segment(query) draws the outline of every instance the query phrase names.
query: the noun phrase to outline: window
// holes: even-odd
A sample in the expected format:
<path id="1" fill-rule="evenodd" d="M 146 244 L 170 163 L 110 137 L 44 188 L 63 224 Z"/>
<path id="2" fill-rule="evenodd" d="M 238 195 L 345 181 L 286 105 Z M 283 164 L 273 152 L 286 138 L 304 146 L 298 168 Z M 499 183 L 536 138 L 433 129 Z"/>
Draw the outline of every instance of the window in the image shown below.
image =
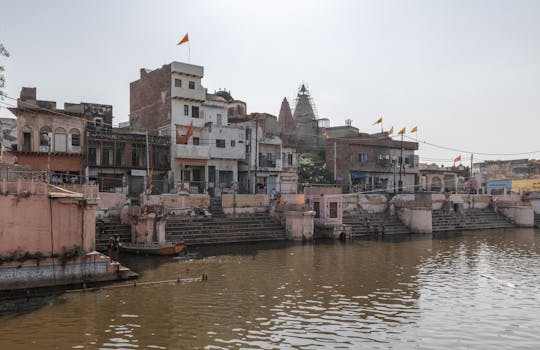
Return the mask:
<path id="1" fill-rule="evenodd" d="M 32 151 L 31 142 L 31 132 L 29 132 L 23 131 L 22 136 L 23 136 L 22 149 L 23 152 L 30 152 Z"/>
<path id="2" fill-rule="evenodd" d="M 40 146 L 48 148 L 50 140 L 50 129 L 47 127 L 45 127 L 40 130 Z"/>
<path id="3" fill-rule="evenodd" d="M 330 218 L 337 218 L 338 216 L 338 212 L 337 207 L 338 209 L 338 203 L 336 202 L 330 202 Z"/>
<path id="4" fill-rule="evenodd" d="M 63 128 L 59 128 L 55 130 L 54 137 L 54 151 L 57 152 L 67 152 L 67 136 L 66 132 Z"/>
<path id="5" fill-rule="evenodd" d="M 236 141 L 235 140 L 231 140 L 231 147 L 235 147 Z"/>
<path id="6" fill-rule="evenodd" d="M 132 166 L 135 167 L 145 167 L 146 165 L 146 146 L 141 144 L 133 144 L 132 147 Z"/>
<path id="7" fill-rule="evenodd" d="M 293 165 L 293 154 L 288 153 L 290 154 L 287 155 L 287 159 L 288 165 Z"/>
<path id="8" fill-rule="evenodd" d="M 105 166 L 109 166 L 113 165 L 113 144 L 111 143 L 103 143 L 102 146 L 102 158 L 101 165 Z"/>
<path id="9" fill-rule="evenodd" d="M 73 129 L 70 131 L 71 137 L 71 146 L 74 147 L 80 147 L 81 145 L 81 138 L 79 130 L 75 129 Z"/>
<path id="10" fill-rule="evenodd" d="M 222 125 L 222 116 L 221 114 L 217 114 L 216 119 L 216 124 L 218 125 Z"/>
<path id="11" fill-rule="evenodd" d="M 195 89 L 195 82 L 193 81 L 189 81 L 189 89 Z"/>
<path id="12" fill-rule="evenodd" d="M 152 148 L 152 167 L 155 169 L 164 168 L 168 168 L 169 162 L 169 154 L 168 147 L 153 145 Z"/>
<path id="13" fill-rule="evenodd" d="M 189 105 L 184 105 L 184 116 L 189 116 Z"/>
<path id="14" fill-rule="evenodd" d="M 88 151 L 88 165 L 93 166 L 95 166 L 97 157 L 95 156 L 97 155 L 96 148 L 95 146 L 89 146 Z"/>
<path id="15" fill-rule="evenodd" d="M 313 209 L 315 212 L 315 218 L 320 218 L 320 202 L 314 202 L 313 205 Z"/>
<path id="16" fill-rule="evenodd" d="M 198 137 L 193 137 L 193 145 L 200 145 L 200 138 Z"/>
<path id="17" fill-rule="evenodd" d="M 227 188 L 231 186 L 233 181 L 233 171 L 219 171 L 219 181 L 222 187 L 223 187 Z"/>
<path id="18" fill-rule="evenodd" d="M 181 79 L 175 79 L 175 87 L 182 87 L 182 83 Z"/>
<path id="19" fill-rule="evenodd" d="M 225 140 L 221 139 L 217 139 L 216 142 L 216 147 L 221 148 L 225 148 Z"/>
<path id="20" fill-rule="evenodd" d="M 183 181 L 190 181 L 190 171 L 188 170 L 184 170 L 183 173 Z"/>
<path id="21" fill-rule="evenodd" d="M 197 106 L 192 106 L 192 117 L 195 118 L 199 118 L 199 107 Z"/>
<path id="22" fill-rule="evenodd" d="M 103 120 L 100 118 L 94 118 L 95 127 L 100 127 L 102 126 Z"/>
<path id="23" fill-rule="evenodd" d="M 115 157 L 114 162 L 115 166 L 124 166 L 125 162 L 125 145 L 120 143 L 115 145 Z"/>
<path id="24" fill-rule="evenodd" d="M 359 153 L 359 162 L 362 163 L 367 163 L 368 161 L 368 157 L 367 153 Z"/>

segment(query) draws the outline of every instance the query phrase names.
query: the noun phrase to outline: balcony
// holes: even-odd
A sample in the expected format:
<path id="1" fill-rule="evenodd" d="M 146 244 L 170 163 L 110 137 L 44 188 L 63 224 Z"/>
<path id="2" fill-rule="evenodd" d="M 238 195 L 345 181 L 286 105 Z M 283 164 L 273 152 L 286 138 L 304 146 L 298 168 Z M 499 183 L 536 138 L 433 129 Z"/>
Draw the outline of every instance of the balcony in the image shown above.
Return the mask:
<path id="1" fill-rule="evenodd" d="M 175 158 L 200 159 L 210 159 L 209 150 L 209 145 L 202 145 L 176 144 L 176 151 Z"/>
<path id="2" fill-rule="evenodd" d="M 205 101 L 206 95 L 205 90 L 201 88 L 195 89 L 183 88 L 177 87 L 173 87 L 172 90 L 172 98 L 176 98 L 185 100 L 189 100 L 203 102 Z"/>
<path id="3" fill-rule="evenodd" d="M 282 160 L 280 159 L 270 160 L 262 158 L 260 158 L 259 161 L 259 169 L 257 170 L 266 171 L 282 171 Z"/>

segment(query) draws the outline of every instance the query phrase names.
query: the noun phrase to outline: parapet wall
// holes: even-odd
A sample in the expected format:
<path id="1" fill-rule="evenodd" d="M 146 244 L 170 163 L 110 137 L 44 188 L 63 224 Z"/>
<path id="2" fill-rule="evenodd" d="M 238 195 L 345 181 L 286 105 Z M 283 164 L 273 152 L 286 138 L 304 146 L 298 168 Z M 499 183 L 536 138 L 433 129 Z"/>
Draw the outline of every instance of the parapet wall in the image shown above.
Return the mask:
<path id="1" fill-rule="evenodd" d="M 238 194 L 234 195 L 222 195 L 222 205 L 224 213 L 228 215 L 247 214 L 259 212 L 267 212 L 269 209 L 269 197 L 265 194 Z"/>
<path id="2" fill-rule="evenodd" d="M 141 204 L 150 206 L 161 205 L 165 208 L 166 213 L 173 215 L 188 215 L 193 208 L 209 208 L 210 204 L 210 196 L 205 194 L 191 194 L 187 195 L 173 194 L 162 194 L 160 195 L 142 195 Z"/>

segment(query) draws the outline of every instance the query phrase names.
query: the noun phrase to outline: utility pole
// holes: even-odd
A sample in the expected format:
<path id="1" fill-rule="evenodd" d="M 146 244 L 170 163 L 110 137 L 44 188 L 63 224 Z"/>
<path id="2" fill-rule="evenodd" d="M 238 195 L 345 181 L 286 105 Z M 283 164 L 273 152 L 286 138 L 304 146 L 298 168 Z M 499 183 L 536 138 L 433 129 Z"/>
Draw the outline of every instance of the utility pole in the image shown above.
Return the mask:
<path id="1" fill-rule="evenodd" d="M 471 153 L 470 164 L 470 178 L 472 181 L 473 175 L 473 153 Z"/>
<path id="2" fill-rule="evenodd" d="M 401 193 L 403 189 L 402 177 L 403 157 L 403 132 L 401 135 L 401 147 L 400 152 L 399 167 L 399 180 L 398 187 L 399 193 Z"/>
<path id="3" fill-rule="evenodd" d="M 258 146 L 258 117 L 255 117 L 256 126 L 255 131 L 255 159 L 254 178 L 254 185 L 255 189 L 254 194 L 258 193 L 257 192 L 257 174 L 259 157 Z"/>
<path id="4" fill-rule="evenodd" d="M 337 180 L 337 158 L 336 160 L 337 154 L 337 148 L 336 141 L 334 141 L 334 182 L 338 181 Z"/>
<path id="5" fill-rule="evenodd" d="M 148 185 L 151 181 L 150 175 L 151 177 L 149 166 L 149 139 L 148 130 L 146 130 L 146 162 L 147 168 L 147 180 L 146 184 L 148 188 Z"/>

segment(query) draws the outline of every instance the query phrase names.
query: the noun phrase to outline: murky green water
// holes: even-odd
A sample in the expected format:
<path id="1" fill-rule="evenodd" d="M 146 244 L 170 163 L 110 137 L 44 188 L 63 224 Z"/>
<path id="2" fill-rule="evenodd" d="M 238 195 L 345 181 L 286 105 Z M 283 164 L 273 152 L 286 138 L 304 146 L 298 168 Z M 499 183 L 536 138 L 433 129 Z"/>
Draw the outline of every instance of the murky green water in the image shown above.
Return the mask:
<path id="1" fill-rule="evenodd" d="M 416 236 L 394 241 L 357 241 L 346 244 L 339 243 L 306 245 L 268 244 L 234 246 L 203 250 L 205 258 L 193 261 L 179 261 L 174 259 L 124 258 L 124 262 L 143 275 L 139 282 L 198 276 L 208 273 L 209 281 L 178 285 L 140 286 L 135 288 L 107 290 L 83 294 L 66 294 L 49 299 L 35 310 L 0 316 L 0 349 L 151 349 L 234 348 L 291 349 L 356 348 L 424 348 L 428 349 L 471 348 L 479 349 L 540 348 L 540 230 L 524 229 L 504 231 L 488 231 L 440 236 Z M 499 279 L 484 278 L 481 274 Z"/>

